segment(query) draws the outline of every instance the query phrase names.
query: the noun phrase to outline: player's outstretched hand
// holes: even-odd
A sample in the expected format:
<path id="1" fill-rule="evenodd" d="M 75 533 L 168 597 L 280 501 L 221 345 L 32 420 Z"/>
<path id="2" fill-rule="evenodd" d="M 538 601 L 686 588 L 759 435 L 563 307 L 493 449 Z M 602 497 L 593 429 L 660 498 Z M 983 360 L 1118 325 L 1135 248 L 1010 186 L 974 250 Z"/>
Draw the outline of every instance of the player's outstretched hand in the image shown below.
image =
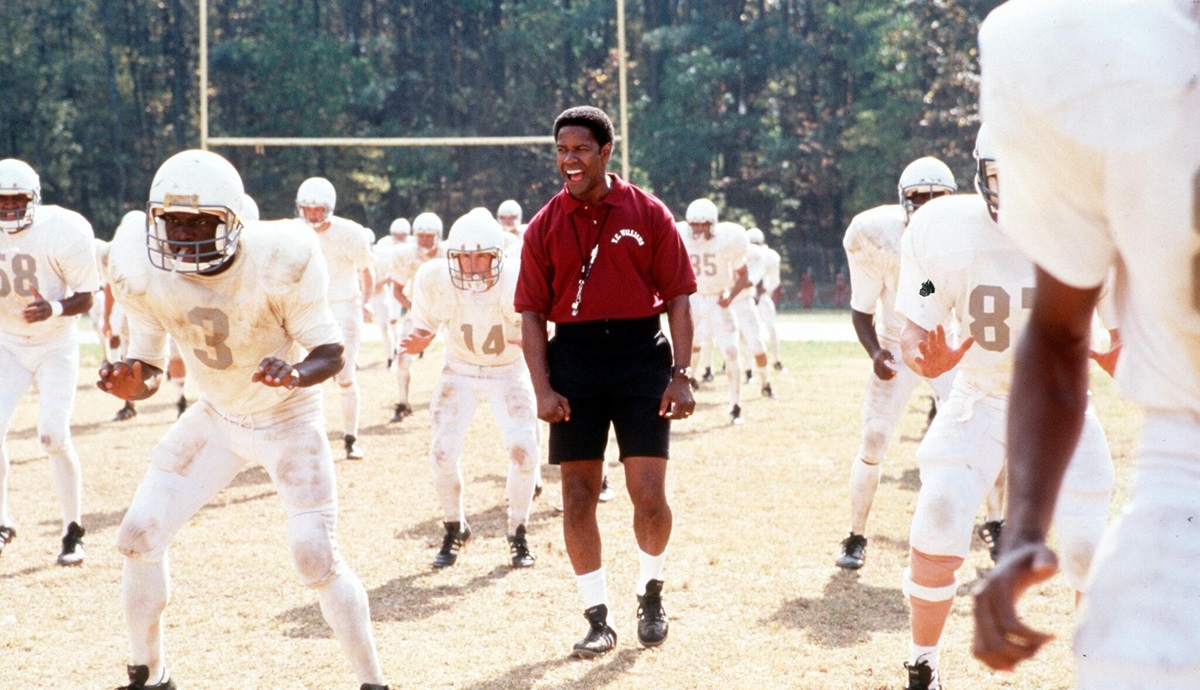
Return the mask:
<path id="1" fill-rule="evenodd" d="M 28 323 L 33 323 L 48 320 L 53 314 L 52 308 L 49 302 L 42 297 L 34 286 L 32 290 L 33 301 L 26 305 L 23 311 L 23 318 Z"/>
<path id="2" fill-rule="evenodd" d="M 1003 551 L 996 565 L 976 590 L 974 596 L 975 630 L 973 648 L 974 655 L 991 668 L 998 670 L 1012 670 L 1019 663 L 1031 657 L 1054 636 L 1028 627 L 1018 618 L 1015 607 L 1017 601 L 1029 587 L 1050 577 L 1057 571 L 1057 557 L 1044 543 L 1017 544 Z"/>
<path id="3" fill-rule="evenodd" d="M 300 373 L 292 365 L 281 359 L 273 357 L 266 357 L 260 364 L 252 375 L 251 382 L 258 382 L 269 387 L 283 387 L 289 389 L 294 389 L 300 385 Z"/>
<path id="4" fill-rule="evenodd" d="M 919 367 L 921 375 L 927 378 L 935 378 L 955 367 L 975 341 L 975 337 L 968 337 L 956 348 L 950 347 L 943 325 L 939 325 L 929 332 L 926 342 L 918 343 L 919 356 L 915 360 Z"/>
<path id="5" fill-rule="evenodd" d="M 148 391 L 145 383 L 143 365 L 141 361 L 136 360 L 131 364 L 125 361 L 112 362 L 104 361 L 98 371 L 97 387 L 103 391 L 124 400 L 134 400 L 139 399 Z"/>
<path id="6" fill-rule="evenodd" d="M 1118 344 L 1106 352 L 1100 352 L 1093 350 L 1089 350 L 1089 357 L 1095 361 L 1106 372 L 1111 376 L 1114 376 L 1115 369 L 1122 349 L 1122 343 Z"/>
<path id="7" fill-rule="evenodd" d="M 689 417 L 695 409 L 695 402 L 689 381 L 684 377 L 673 376 L 666 389 L 660 403 L 659 416 L 674 420 L 683 419 Z"/>
<path id="8" fill-rule="evenodd" d="M 402 339 L 400 343 L 400 349 L 409 354 L 418 354 L 426 349 L 432 342 L 436 334 L 429 332 L 417 330 Z"/>

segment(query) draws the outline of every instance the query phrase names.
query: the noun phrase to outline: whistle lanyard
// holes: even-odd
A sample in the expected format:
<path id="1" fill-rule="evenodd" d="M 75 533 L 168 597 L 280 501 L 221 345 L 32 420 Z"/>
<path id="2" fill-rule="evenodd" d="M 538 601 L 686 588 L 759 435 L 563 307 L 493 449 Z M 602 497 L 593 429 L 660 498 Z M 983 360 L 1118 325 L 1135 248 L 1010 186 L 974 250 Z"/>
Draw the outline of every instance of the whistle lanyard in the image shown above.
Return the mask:
<path id="1" fill-rule="evenodd" d="M 578 315 L 578 311 L 581 304 L 584 286 L 589 277 L 598 254 L 598 251 L 612 206 L 607 204 L 604 216 L 599 228 L 595 243 L 591 250 L 590 255 L 585 259 L 581 234 L 575 223 L 574 214 L 569 215 L 571 222 L 581 263 L 580 274 L 576 296 L 571 305 L 571 313 L 573 317 Z"/>

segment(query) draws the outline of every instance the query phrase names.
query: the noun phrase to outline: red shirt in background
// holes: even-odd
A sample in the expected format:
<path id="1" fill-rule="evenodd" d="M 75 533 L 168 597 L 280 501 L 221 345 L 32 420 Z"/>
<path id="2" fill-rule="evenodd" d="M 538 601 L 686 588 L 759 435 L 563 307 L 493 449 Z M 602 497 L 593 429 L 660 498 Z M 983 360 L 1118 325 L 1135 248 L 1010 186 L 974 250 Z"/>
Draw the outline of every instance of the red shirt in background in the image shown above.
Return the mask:
<path id="1" fill-rule="evenodd" d="M 667 300 L 696 292 L 696 282 L 691 263 L 670 211 L 659 199 L 626 182 L 609 172 L 610 192 L 595 206 L 573 198 L 565 188 L 545 205 L 530 222 L 524 235 L 521 268 L 514 302 L 517 312 L 530 311 L 544 315 L 553 323 L 569 323 L 610 319 L 639 319 L 663 313 Z M 571 316 L 571 306 L 577 294 L 581 272 L 598 240 L 598 251 L 583 291 L 577 316 Z"/>

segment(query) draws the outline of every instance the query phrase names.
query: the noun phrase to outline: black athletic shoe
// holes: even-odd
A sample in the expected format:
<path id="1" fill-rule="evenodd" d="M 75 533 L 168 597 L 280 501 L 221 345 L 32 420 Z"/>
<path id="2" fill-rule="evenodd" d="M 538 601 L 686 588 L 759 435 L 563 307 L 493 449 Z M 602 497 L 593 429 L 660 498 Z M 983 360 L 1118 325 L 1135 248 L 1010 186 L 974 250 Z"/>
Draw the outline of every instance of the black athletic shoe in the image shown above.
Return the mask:
<path id="1" fill-rule="evenodd" d="M 129 685 L 117 687 L 116 690 L 178 690 L 172 679 L 168 679 L 166 682 L 150 685 L 146 684 L 149 674 L 149 668 L 145 665 L 137 665 L 135 666 L 127 666 L 127 673 L 130 681 Z"/>
<path id="2" fill-rule="evenodd" d="M 81 564 L 86 556 L 83 546 L 83 538 L 85 531 L 77 522 L 71 522 L 68 526 L 67 532 L 62 538 L 62 550 L 57 559 L 57 564 L 61 566 L 76 566 Z"/>
<path id="3" fill-rule="evenodd" d="M 126 401 L 124 407 L 119 410 L 114 417 L 112 421 L 125 421 L 134 417 L 138 414 L 137 410 L 132 401 Z"/>
<path id="4" fill-rule="evenodd" d="M 745 372 L 745 382 L 748 383 L 752 380 L 753 373 L 752 369 L 746 369 Z"/>
<path id="5" fill-rule="evenodd" d="M 360 690 L 390 690 L 389 686 L 385 685 L 373 684 L 365 683 L 361 685 Z"/>
<path id="6" fill-rule="evenodd" d="M 607 475 L 605 475 L 602 480 L 601 490 L 598 496 L 598 502 L 605 503 L 612 501 L 614 499 L 615 495 L 610 485 Z"/>
<path id="7" fill-rule="evenodd" d="M 346 459 L 351 460 L 360 460 L 364 458 L 364 453 L 355 436 L 351 434 L 345 434 L 343 438 L 346 455 Z"/>
<path id="8" fill-rule="evenodd" d="M 905 690 L 941 690 L 940 680 L 936 669 L 930 667 L 928 661 L 921 660 L 911 665 L 906 662 L 904 665 L 908 674 L 908 681 Z"/>
<path id="9" fill-rule="evenodd" d="M 867 539 L 864 535 L 851 533 L 848 537 L 841 542 L 841 553 L 835 562 L 838 567 L 850 570 L 856 570 L 862 568 L 865 562 L 865 556 L 867 545 Z"/>
<path id="10" fill-rule="evenodd" d="M 784 366 L 781 361 L 777 360 L 774 364 L 773 366 L 776 371 L 782 371 L 784 370 Z"/>
<path id="11" fill-rule="evenodd" d="M 579 658 L 588 659 L 599 657 L 609 652 L 615 648 L 617 641 L 617 632 L 607 624 L 607 616 L 608 610 L 606 605 L 601 604 L 585 610 L 584 614 L 590 625 L 589 630 L 585 637 L 573 646 L 572 656 Z"/>
<path id="12" fill-rule="evenodd" d="M 714 379 L 711 367 L 705 367 L 701 380 L 704 383 L 711 383 Z"/>
<path id="13" fill-rule="evenodd" d="M 182 415 L 186 410 L 188 406 L 188 402 L 185 395 L 181 395 L 178 400 L 176 404 L 177 410 L 177 417 Z"/>
<path id="14" fill-rule="evenodd" d="M 761 393 L 763 397 L 770 398 L 774 398 L 773 390 L 770 383 L 762 385 Z"/>
<path id="15" fill-rule="evenodd" d="M 532 498 L 534 500 L 538 499 L 541 495 L 543 491 L 543 484 L 539 482 L 535 485 Z"/>
<path id="16" fill-rule="evenodd" d="M 1004 522 L 1003 520 L 994 520 L 983 523 L 978 530 L 978 535 L 988 549 L 993 563 L 997 560 L 999 553 L 1000 540 Z"/>
<path id="17" fill-rule="evenodd" d="M 664 581 L 658 580 L 651 580 L 647 583 L 645 595 L 638 596 L 638 640 L 644 647 L 656 647 L 662 644 L 668 635 L 669 627 L 668 619 L 662 604 L 661 594 Z"/>
<path id="18" fill-rule="evenodd" d="M 11 542 L 16 538 L 17 534 L 16 530 L 12 527 L 8 526 L 0 526 L 0 553 L 2 553 L 5 546 Z"/>
<path id="19" fill-rule="evenodd" d="M 407 403 L 396 403 L 394 414 L 389 423 L 394 423 L 402 421 L 405 418 L 413 414 L 413 409 Z"/>
<path id="20" fill-rule="evenodd" d="M 688 379 L 690 388 L 694 391 L 700 389 L 700 383 L 694 376 Z"/>
<path id="21" fill-rule="evenodd" d="M 740 405 L 734 404 L 730 410 L 729 414 L 730 424 L 733 425 L 740 425 L 744 423 L 744 421 L 741 416 L 741 410 Z"/>
<path id="22" fill-rule="evenodd" d="M 537 559 L 532 554 L 527 544 L 526 529 L 524 525 L 519 525 L 514 536 L 507 537 L 511 556 L 511 563 L 514 568 L 523 568 L 532 567 Z"/>
<path id="23" fill-rule="evenodd" d="M 445 568 L 455 564 L 459 553 L 471 537 L 470 527 L 464 523 L 454 522 L 444 522 L 445 534 L 441 548 L 432 563 L 433 568 Z"/>

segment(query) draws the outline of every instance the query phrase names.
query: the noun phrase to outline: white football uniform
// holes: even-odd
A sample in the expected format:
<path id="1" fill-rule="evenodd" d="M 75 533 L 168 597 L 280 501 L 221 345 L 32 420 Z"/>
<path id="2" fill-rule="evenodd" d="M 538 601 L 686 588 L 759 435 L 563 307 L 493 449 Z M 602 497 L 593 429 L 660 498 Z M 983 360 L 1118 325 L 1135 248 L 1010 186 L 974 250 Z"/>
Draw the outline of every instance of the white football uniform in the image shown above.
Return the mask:
<path id="1" fill-rule="evenodd" d="M 530 377 L 521 350 L 521 316 L 513 309 L 519 262 L 505 259 L 497 285 L 483 292 L 464 291 L 453 286 L 445 259 L 425 263 L 415 275 L 412 315 L 413 327 L 432 333 L 445 332 L 445 365 L 434 390 L 430 407 L 433 436 L 429 458 L 445 521 L 465 523 L 460 457 L 477 403 L 487 400 L 503 436 L 509 455 L 507 490 L 509 508 L 508 535 L 527 522 L 537 475 L 537 430 L 536 401 Z"/>
<path id="2" fill-rule="evenodd" d="M 1138 456 L 1137 474 L 1127 506 L 1100 546 L 1074 644 L 1080 688 L 1200 688 L 1200 621 L 1195 603 L 1200 597 L 1200 575 L 1187 565 L 1200 557 L 1200 465 L 1200 311 L 1196 297 L 1200 248 L 1196 210 L 1200 193 L 1200 133 L 1195 117 L 1200 111 L 1200 25 L 1195 4 L 1186 0 L 1015 1 L 994 12 L 982 27 L 980 39 L 983 70 L 981 105 L 1003 159 L 1003 227 L 1038 265 L 1064 283 L 1082 288 L 1098 286 L 1114 266 L 1117 274 L 1115 293 L 1124 346 L 1115 378 L 1123 393 L 1146 410 Z"/>
<path id="3" fill-rule="evenodd" d="M 762 294 L 758 296 L 757 309 L 760 323 L 766 340 L 765 346 L 772 361 L 778 363 L 780 362 L 777 328 L 777 310 L 773 295 L 781 283 L 781 258 L 778 252 L 762 244 L 760 248 L 762 260 L 758 272 L 751 270 L 750 279 L 754 290 L 762 289 Z"/>
<path id="4" fill-rule="evenodd" d="M 131 336 L 129 357 L 165 368 L 168 335 L 177 342 L 190 376 L 200 388 L 200 401 L 187 409 L 153 449 L 149 468 L 117 533 L 117 546 L 126 559 L 124 578 L 126 612 L 136 659 L 148 659 L 153 668 L 162 661 L 161 616 L 168 599 L 167 550 L 176 532 L 250 462 L 266 469 L 287 513 L 287 537 L 301 581 L 318 591 L 322 611 L 361 677 L 381 677 L 369 626 L 365 591 L 353 572 L 343 563 L 335 536 L 337 488 L 319 387 L 273 388 L 250 381 L 262 359 L 273 356 L 294 364 L 318 346 L 341 342 L 341 334 L 325 299 L 328 282 L 325 263 L 314 236 L 288 224 L 268 223 L 243 233 L 232 265 L 219 275 L 176 274 L 153 267 L 146 258 L 145 229 L 120 227 L 111 245 L 108 266 L 112 289 L 129 313 Z"/>
<path id="5" fill-rule="evenodd" d="M 329 226 L 316 234 L 328 268 L 329 285 L 328 298 L 330 308 L 343 333 L 345 365 L 334 378 L 341 391 L 341 401 L 344 433 L 357 438 L 359 431 L 359 390 L 356 371 L 363 323 L 363 303 L 368 296 L 362 294 L 362 271 L 373 267 L 374 259 L 371 249 L 375 239 L 371 231 L 354 221 L 334 215 L 329 217 Z M 300 231 L 307 227 L 302 220 L 294 220 Z"/>
<path id="6" fill-rule="evenodd" d="M 984 200 L 976 194 L 934 198 L 914 214 L 904 235 L 896 309 L 919 327 L 932 331 L 953 313 L 959 333 L 976 337 L 959 364 L 952 391 L 930 427 L 917 452 L 922 484 L 913 516 L 910 538 L 911 547 L 928 555 L 967 557 L 976 512 L 995 484 L 1006 458 L 1005 430 L 1014 351 L 1029 315 L 1034 285 L 1034 265 L 991 218 Z M 1089 406 L 1080 441 L 1064 480 L 1064 492 L 1055 512 L 1066 575 L 1077 591 L 1084 591 L 1087 569 L 1106 522 L 1114 475 L 1108 445 L 1097 418 Z"/>
<path id="7" fill-rule="evenodd" d="M 16 233 L 0 232 L 0 525 L 12 526 L 7 504 L 9 458 L 6 448 L 7 431 L 22 396 L 33 384 L 37 388 L 39 403 L 37 430 L 41 446 L 50 458 L 53 480 L 62 510 L 64 534 L 70 522 L 81 523 L 81 484 L 80 463 L 70 435 L 70 419 L 79 371 L 78 316 L 52 316 L 35 324 L 24 321 L 23 310 L 40 295 L 48 301 L 58 301 L 75 294 L 93 292 L 99 287 L 91 225 L 78 213 L 53 205 L 39 205 L 31 225 Z"/>
<path id="8" fill-rule="evenodd" d="M 391 235 L 385 235 L 377 240 L 372 248 L 373 263 L 375 278 L 374 291 L 370 301 L 375 322 L 379 328 L 385 357 L 389 360 L 393 358 L 397 344 L 396 335 L 397 327 L 404 310 L 392 293 L 392 283 L 387 278 L 387 270 L 391 260 L 391 254 L 406 241 L 399 242 Z"/>
<path id="9" fill-rule="evenodd" d="M 734 283 L 736 270 L 745 264 L 748 242 L 745 231 L 733 223 L 718 223 L 712 226 L 710 239 L 696 238 L 687 223 L 680 221 L 677 225 L 696 274 L 698 289 L 689 298 L 694 324 L 694 340 L 697 350 L 713 341 L 721 351 L 726 363 L 731 405 L 738 405 L 740 390 L 740 375 L 738 371 L 737 327 L 734 315 L 730 308 L 721 306 L 718 301 Z"/>
<path id="10" fill-rule="evenodd" d="M 843 240 L 851 279 L 851 309 L 874 316 L 877 338 L 880 346 L 893 354 L 896 373 L 890 380 L 881 379 L 872 372 L 867 381 L 862 411 L 862 428 L 860 446 L 851 469 L 851 532 L 863 534 L 892 436 L 911 395 L 921 378 L 902 362 L 900 338 L 906 318 L 896 310 L 897 285 L 900 271 L 900 245 L 909 219 L 901 205 L 882 205 L 857 214 L 848 227 Z M 954 374 L 953 370 L 928 382 L 938 405 L 948 397 Z"/>
<path id="11" fill-rule="evenodd" d="M 424 264 L 435 259 L 445 260 L 445 250 L 440 242 L 434 250 L 426 251 L 420 248 L 415 237 L 399 246 L 390 254 L 386 269 L 385 277 L 402 288 L 402 293 L 411 301 L 413 297 L 413 285 L 415 276 L 419 268 Z M 395 373 L 398 391 L 399 405 L 409 406 L 409 387 L 413 355 L 397 351 L 395 358 Z M 399 327 L 396 336 L 397 345 L 413 331 L 411 315 L 404 318 Z"/>
<path id="12" fill-rule="evenodd" d="M 739 292 L 730 305 L 742 342 L 748 354 L 754 356 L 765 355 L 762 334 L 762 327 L 759 321 L 756 296 L 756 280 L 750 278 L 750 285 Z M 752 270 L 761 274 L 764 263 L 761 247 L 747 243 L 745 263 L 748 273 Z"/>

